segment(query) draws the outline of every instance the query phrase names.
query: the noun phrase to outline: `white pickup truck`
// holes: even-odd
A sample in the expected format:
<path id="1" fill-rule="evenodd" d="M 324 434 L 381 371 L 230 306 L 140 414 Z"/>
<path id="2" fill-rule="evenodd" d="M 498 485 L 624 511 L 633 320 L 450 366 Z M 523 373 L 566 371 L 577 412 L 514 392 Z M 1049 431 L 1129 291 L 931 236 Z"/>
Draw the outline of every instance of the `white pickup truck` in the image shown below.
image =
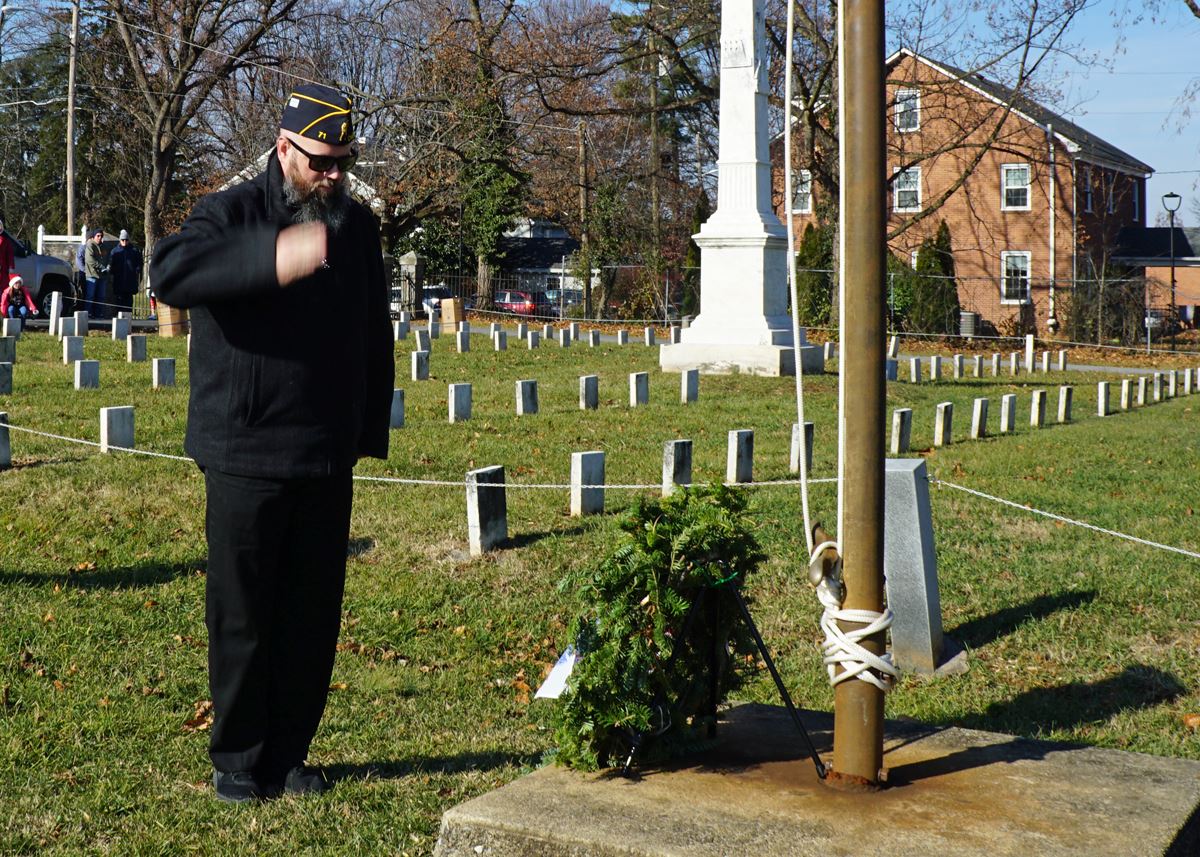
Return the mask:
<path id="1" fill-rule="evenodd" d="M 42 317 L 48 317 L 52 292 L 59 291 L 63 293 L 65 302 L 70 302 L 73 295 L 73 270 L 71 265 L 55 257 L 33 252 L 24 242 L 5 232 L 13 246 L 15 268 L 32 297 Z"/>

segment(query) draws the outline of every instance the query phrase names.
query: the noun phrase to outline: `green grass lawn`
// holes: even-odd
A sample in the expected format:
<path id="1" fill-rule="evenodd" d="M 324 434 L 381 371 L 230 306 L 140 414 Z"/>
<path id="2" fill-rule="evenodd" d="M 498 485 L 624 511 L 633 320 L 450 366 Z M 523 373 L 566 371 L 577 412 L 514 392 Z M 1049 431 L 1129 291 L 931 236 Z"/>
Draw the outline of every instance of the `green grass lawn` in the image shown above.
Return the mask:
<path id="1" fill-rule="evenodd" d="M 635 492 L 610 489 L 607 516 L 570 519 L 567 491 L 509 490 L 510 546 L 475 560 L 467 552 L 464 491 L 458 487 L 358 483 L 342 633 L 330 702 L 310 762 L 331 766 L 339 785 L 323 798 L 229 808 L 211 797 L 203 704 L 207 700 L 202 479 L 192 464 L 117 454 L 11 431 L 15 465 L 0 480 L 0 853 L 265 853 L 426 854 L 432 850 L 442 810 L 530 771 L 549 748 L 551 703 L 529 699 L 564 640 L 573 605 L 555 587 L 564 571 L 596 562 L 615 542 L 617 516 Z M 1183 720 L 1200 709 L 1200 562 L 936 488 L 932 489 L 944 626 L 969 649 L 969 673 L 936 681 L 905 676 L 887 702 L 888 716 L 1200 759 L 1200 738 Z M 469 354 L 455 354 L 451 337 L 434 340 L 430 381 L 408 381 L 410 341 L 397 343 L 398 383 L 406 392 L 407 426 L 392 433 L 390 460 L 362 462 L 359 474 L 457 481 L 471 468 L 503 463 L 509 483 L 566 483 L 573 451 L 605 450 L 610 484 L 658 483 L 664 442 L 692 438 L 697 481 L 723 480 L 727 431 L 754 429 L 756 480 L 787 479 L 793 379 L 703 377 L 697 404 L 679 404 L 679 378 L 657 370 L 657 351 L 640 345 L 528 349 L 514 341 L 498 354 L 478 335 Z M 1120 375 L 1053 374 L 889 385 L 889 406 L 914 409 L 913 446 L 936 476 L 1025 504 L 1159 542 L 1199 551 L 1200 395 L 1104 418 L 1096 417 L 1096 382 Z M 149 364 L 126 364 L 123 344 L 89 336 L 85 356 L 101 360 L 101 389 L 76 392 L 56 340 L 29 332 L 18 345 L 14 395 L 0 398 L 11 424 L 96 441 L 101 406 L 135 405 L 138 448 L 181 456 L 187 402 L 185 340 L 150 339 L 150 355 L 177 357 L 179 388 L 151 390 Z M 750 488 L 760 538 L 771 557 L 750 585 L 758 622 L 799 705 L 830 710 L 833 700 L 819 660 L 819 607 L 807 584 L 798 487 Z M 806 378 L 807 418 L 815 422 L 815 477 L 834 475 L 836 374 Z M 990 428 L 998 430 L 1001 394 L 1018 395 L 1017 431 L 982 441 L 967 441 L 973 398 L 991 398 Z M 1074 424 L 1029 428 L 1030 392 L 1046 388 L 1051 421 L 1062 382 L 1075 385 Z M 447 383 L 474 383 L 474 419 L 447 424 Z M 936 403 L 955 402 L 954 444 L 931 451 Z M 515 417 L 514 381 L 538 378 L 541 413 Z M 628 408 L 628 372 L 651 372 L 650 406 Z M 601 408 L 578 411 L 578 376 L 599 374 Z M 837 505 L 832 485 L 812 488 L 814 516 L 832 526 Z M 764 673 L 745 690 L 748 698 L 773 702 L 775 690 Z"/>

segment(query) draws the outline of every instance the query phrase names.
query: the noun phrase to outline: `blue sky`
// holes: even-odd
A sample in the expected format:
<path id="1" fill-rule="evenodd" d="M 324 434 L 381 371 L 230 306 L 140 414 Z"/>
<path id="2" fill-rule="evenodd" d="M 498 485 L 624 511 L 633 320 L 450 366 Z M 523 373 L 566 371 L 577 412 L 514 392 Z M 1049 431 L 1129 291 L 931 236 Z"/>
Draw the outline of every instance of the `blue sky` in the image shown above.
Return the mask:
<path id="1" fill-rule="evenodd" d="M 1166 0 L 1160 20 L 1117 25 L 1115 16 L 1130 6 L 1141 6 L 1134 0 L 1108 0 L 1086 11 L 1076 22 L 1071 39 L 1109 59 L 1109 68 L 1083 68 L 1076 63 L 1062 62 L 1064 102 L 1049 106 L 1156 169 L 1147 189 L 1147 221 L 1150 226 L 1161 209 L 1161 195 L 1173 191 L 1185 197 L 1176 221 L 1200 226 L 1200 218 L 1191 209 L 1200 196 L 1200 98 L 1195 102 L 1190 120 L 1176 102 L 1191 80 L 1200 78 L 1200 20 L 1189 14 L 1181 0 Z"/>

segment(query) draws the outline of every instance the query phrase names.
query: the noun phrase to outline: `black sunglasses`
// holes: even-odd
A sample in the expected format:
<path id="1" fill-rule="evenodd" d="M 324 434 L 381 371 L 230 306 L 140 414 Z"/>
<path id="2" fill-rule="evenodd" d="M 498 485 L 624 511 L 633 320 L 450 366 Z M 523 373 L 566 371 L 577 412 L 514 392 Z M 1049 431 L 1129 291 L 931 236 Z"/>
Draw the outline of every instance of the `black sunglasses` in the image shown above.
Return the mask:
<path id="1" fill-rule="evenodd" d="M 308 159 L 309 168 L 314 172 L 325 173 L 329 171 L 336 165 L 340 172 L 346 172 L 352 169 L 356 164 L 359 154 L 356 149 L 352 149 L 349 154 L 338 157 L 323 155 L 315 155 L 308 152 L 290 138 L 284 138 L 288 140 L 289 144 Z"/>

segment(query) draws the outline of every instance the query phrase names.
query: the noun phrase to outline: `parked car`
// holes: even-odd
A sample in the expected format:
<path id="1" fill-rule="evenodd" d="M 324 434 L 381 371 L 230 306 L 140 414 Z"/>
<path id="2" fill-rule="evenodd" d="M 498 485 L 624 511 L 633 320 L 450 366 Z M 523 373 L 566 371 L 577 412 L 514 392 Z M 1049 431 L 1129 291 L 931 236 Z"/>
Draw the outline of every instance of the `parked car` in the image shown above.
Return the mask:
<path id="1" fill-rule="evenodd" d="M 56 257 L 35 253 L 23 242 L 5 231 L 13 246 L 15 267 L 43 317 L 49 318 L 51 295 L 56 291 L 64 294 L 64 307 L 73 299 L 73 270 L 71 265 Z"/>
<path id="2" fill-rule="evenodd" d="M 496 292 L 495 305 L 497 310 L 521 315 L 540 316 L 549 316 L 553 314 L 553 309 L 544 291 L 531 291 L 501 290 Z"/>
<path id="3" fill-rule="evenodd" d="M 571 308 L 585 304 L 583 289 L 570 289 L 550 288 L 545 291 L 546 298 L 554 313 L 560 317 L 566 317 L 571 315 Z"/>
<path id="4" fill-rule="evenodd" d="M 450 288 L 442 284 L 430 285 L 423 288 L 422 308 L 429 316 L 439 310 L 441 301 L 445 299 L 451 299 L 457 297 Z M 474 303 L 471 298 L 465 298 L 464 303 L 464 310 L 473 308 Z"/>

